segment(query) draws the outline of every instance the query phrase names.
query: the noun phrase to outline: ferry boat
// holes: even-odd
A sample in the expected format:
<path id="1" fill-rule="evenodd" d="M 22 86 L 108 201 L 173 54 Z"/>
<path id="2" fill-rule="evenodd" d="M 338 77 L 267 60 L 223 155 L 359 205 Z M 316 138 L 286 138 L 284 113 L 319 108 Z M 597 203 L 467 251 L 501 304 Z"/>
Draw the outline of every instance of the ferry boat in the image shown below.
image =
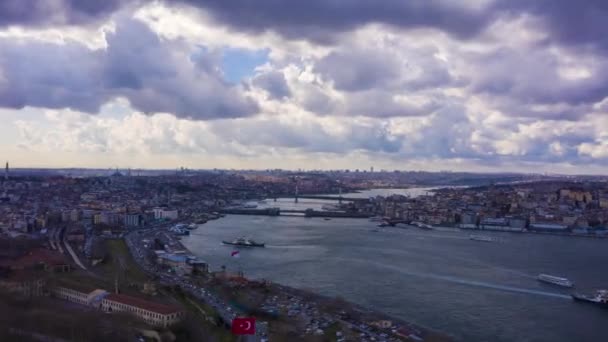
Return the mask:
<path id="1" fill-rule="evenodd" d="M 180 235 L 184 235 L 185 236 L 190 235 L 190 231 L 186 229 L 178 227 L 174 227 L 168 230 L 173 233 L 178 236 Z"/>
<path id="2" fill-rule="evenodd" d="M 422 222 L 416 221 L 412 222 L 411 221 L 411 225 L 413 225 L 421 229 L 426 230 L 433 230 L 433 227 L 430 225 Z"/>
<path id="3" fill-rule="evenodd" d="M 569 279 L 561 277 L 549 275 L 547 274 L 540 274 L 536 277 L 539 281 L 548 283 L 564 287 L 572 287 L 575 285 Z"/>
<path id="4" fill-rule="evenodd" d="M 597 305 L 604 308 L 608 309 L 608 290 L 597 290 L 595 296 L 590 296 L 576 293 L 571 295 L 574 300 Z"/>
<path id="5" fill-rule="evenodd" d="M 228 245 L 232 245 L 248 247 L 265 247 L 265 243 L 259 243 L 247 238 L 241 237 L 231 241 L 222 241 L 222 243 Z"/>
<path id="6" fill-rule="evenodd" d="M 321 206 L 321 209 L 327 211 L 339 211 L 341 209 L 339 205 L 333 204 L 325 204 Z"/>
<path id="7" fill-rule="evenodd" d="M 470 234 L 469 239 L 474 241 L 489 242 L 493 242 L 495 241 L 492 237 L 477 235 L 471 235 Z"/>

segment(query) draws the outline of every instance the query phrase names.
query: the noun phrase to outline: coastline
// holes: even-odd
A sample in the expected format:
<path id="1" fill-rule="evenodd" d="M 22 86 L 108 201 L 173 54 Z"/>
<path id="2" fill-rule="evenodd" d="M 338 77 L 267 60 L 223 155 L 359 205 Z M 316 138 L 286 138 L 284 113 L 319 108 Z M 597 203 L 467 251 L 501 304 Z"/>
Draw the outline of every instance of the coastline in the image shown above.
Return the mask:
<path id="1" fill-rule="evenodd" d="M 375 332 L 379 334 L 394 334 L 398 331 L 397 340 L 403 339 L 407 342 L 411 340 L 441 342 L 454 341 L 454 338 L 447 333 L 417 324 L 349 301 L 339 297 L 330 297 L 305 289 L 284 285 L 278 282 L 273 282 L 263 279 L 250 279 L 238 274 L 238 288 L 246 294 L 254 296 L 259 289 L 260 284 L 264 284 L 264 291 L 288 298 L 297 298 L 307 305 L 311 305 L 320 308 L 325 308 L 321 312 L 328 315 L 338 317 L 337 322 L 348 326 L 353 330 L 368 334 Z M 228 286 L 234 279 L 230 277 L 226 278 L 226 274 L 218 271 L 209 273 L 214 281 L 217 281 L 219 286 Z M 180 241 L 179 237 L 170 235 L 174 242 L 190 254 L 195 255 Z M 390 327 L 382 328 L 369 323 L 374 322 L 390 322 Z M 246 311 L 256 313 L 261 311 L 263 316 L 269 317 L 262 312 L 259 307 L 253 307 Z"/>

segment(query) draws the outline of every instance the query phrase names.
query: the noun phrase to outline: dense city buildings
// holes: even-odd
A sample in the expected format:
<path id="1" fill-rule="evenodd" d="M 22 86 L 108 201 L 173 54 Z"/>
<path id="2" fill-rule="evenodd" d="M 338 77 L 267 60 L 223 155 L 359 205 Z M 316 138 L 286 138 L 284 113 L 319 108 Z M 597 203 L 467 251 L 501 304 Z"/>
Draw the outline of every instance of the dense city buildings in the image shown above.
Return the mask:
<path id="1" fill-rule="evenodd" d="M 277 170 L 255 171 L 198 171 L 184 170 L 137 176 L 129 172 L 112 171 L 103 176 L 89 170 L 69 176 L 50 170 L 46 174 L 22 170 L 12 171 L 9 178 L 7 170 L 1 185 L 0 208 L 0 226 L 3 246 L 0 258 L 0 289 L 23 298 L 45 298 L 77 304 L 83 308 L 114 314 L 125 314 L 159 333 L 189 320 L 189 313 L 199 315 L 207 309 L 216 327 L 229 326 L 232 319 L 253 312 L 262 313 L 269 321 L 260 320 L 258 340 L 268 339 L 268 333 L 281 334 L 275 319 L 282 317 L 304 328 L 296 334 L 303 336 L 322 335 L 340 326 L 338 341 L 354 334 L 381 341 L 444 340 L 442 335 L 379 315 L 358 316 L 344 313 L 353 309 L 345 302 L 337 312 L 324 299 L 266 282 L 246 279 L 242 274 L 211 269 L 207 262 L 198 258 L 180 243 L 180 238 L 207 221 L 220 219 L 227 214 L 280 216 L 286 214 L 309 217 L 370 219 L 384 226 L 450 227 L 454 229 L 538 233 L 606 238 L 608 222 L 608 182 L 600 177 L 549 177 L 516 174 L 488 175 L 448 173 L 332 171 L 296 172 Z M 321 209 L 288 210 L 272 206 L 278 198 L 287 198 L 296 204 L 300 198 L 325 201 Z M 392 195 L 357 197 L 357 191 L 377 188 L 420 188 L 419 196 Z M 245 299 L 258 301 L 258 307 L 245 309 L 249 304 L 231 305 Z M 241 291 L 235 300 L 233 291 Z M 254 203 L 265 203 L 260 209 Z"/>

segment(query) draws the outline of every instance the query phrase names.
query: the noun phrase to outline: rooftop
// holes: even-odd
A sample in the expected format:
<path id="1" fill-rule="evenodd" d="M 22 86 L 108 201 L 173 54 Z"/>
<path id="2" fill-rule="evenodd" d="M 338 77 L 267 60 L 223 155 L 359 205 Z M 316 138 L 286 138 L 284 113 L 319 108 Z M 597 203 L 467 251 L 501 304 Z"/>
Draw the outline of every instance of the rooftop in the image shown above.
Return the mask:
<path id="1" fill-rule="evenodd" d="M 154 302 L 149 301 L 144 299 L 134 297 L 122 294 L 116 294 L 112 293 L 107 296 L 106 299 L 120 303 L 136 307 L 160 314 L 169 314 L 176 313 L 182 311 L 180 307 L 173 305 Z"/>
<path id="2" fill-rule="evenodd" d="M 64 257 L 59 253 L 47 249 L 40 248 L 34 249 L 19 257 L 15 259 L 9 260 L 11 259 L 0 260 L 0 266 L 3 266 L 15 268 L 25 268 L 34 266 L 37 264 L 43 263 L 49 265 L 59 265 L 66 264 Z"/>

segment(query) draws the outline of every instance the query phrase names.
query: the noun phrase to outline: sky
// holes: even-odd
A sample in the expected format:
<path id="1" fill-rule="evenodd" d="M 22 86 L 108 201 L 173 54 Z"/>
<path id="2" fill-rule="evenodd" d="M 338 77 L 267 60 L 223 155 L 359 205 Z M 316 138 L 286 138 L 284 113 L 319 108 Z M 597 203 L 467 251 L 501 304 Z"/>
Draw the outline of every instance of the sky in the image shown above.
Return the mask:
<path id="1" fill-rule="evenodd" d="M 540 172 L 585 174 L 608 174 L 608 1 L 602 0 L 408 0 L 309 0 L 305 1 L 251 0 L 104 0 L 1 0 L 0 9 L 0 157 L 17 167 L 175 168 L 334 169 L 444 170 L 486 172 Z"/>

